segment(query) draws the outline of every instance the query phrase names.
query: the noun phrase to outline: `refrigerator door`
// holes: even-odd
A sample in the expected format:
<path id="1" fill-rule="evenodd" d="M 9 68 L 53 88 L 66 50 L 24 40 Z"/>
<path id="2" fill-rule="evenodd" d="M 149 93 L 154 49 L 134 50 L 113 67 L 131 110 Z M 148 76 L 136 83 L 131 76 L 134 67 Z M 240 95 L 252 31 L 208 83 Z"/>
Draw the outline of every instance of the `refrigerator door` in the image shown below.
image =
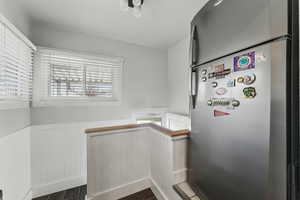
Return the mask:
<path id="1" fill-rule="evenodd" d="M 194 18 L 191 25 L 191 35 L 193 39 L 191 42 L 191 65 L 195 66 L 220 57 L 243 49 L 268 40 L 288 34 L 288 0 L 210 0 L 206 5 Z M 199 41 L 195 44 L 195 39 Z M 218 5 L 216 4 L 222 2 Z"/>
<path id="2" fill-rule="evenodd" d="M 189 147 L 189 172 L 188 181 L 198 195 L 204 200 L 264 200 L 268 199 L 277 200 L 286 200 L 286 173 L 287 169 L 286 150 L 286 40 L 280 40 L 260 46 L 236 54 L 198 67 L 198 78 L 197 95 L 195 107 L 192 111 L 192 130 Z"/>

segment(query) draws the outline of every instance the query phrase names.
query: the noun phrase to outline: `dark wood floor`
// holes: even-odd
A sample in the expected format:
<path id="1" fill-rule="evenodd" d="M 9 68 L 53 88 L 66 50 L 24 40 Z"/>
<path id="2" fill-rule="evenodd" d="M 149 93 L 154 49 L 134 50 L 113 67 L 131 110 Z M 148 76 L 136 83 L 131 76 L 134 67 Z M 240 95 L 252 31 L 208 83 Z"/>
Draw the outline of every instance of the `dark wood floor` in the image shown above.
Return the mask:
<path id="1" fill-rule="evenodd" d="M 85 196 L 87 192 L 87 187 L 85 186 L 81 186 L 75 188 L 60 192 L 59 192 L 41 197 L 33 199 L 34 200 L 85 200 Z M 124 198 L 120 199 L 121 200 L 157 200 L 157 199 L 152 192 L 151 189 L 147 189 L 142 191 Z"/>
<path id="2" fill-rule="evenodd" d="M 84 186 L 82 186 L 78 187 L 63 191 L 52 194 L 37 198 L 33 199 L 34 200 L 85 200 L 85 196 L 87 192 L 87 188 L 85 184 Z"/>
<path id="3" fill-rule="evenodd" d="M 152 189 L 147 189 L 145 190 L 144 190 L 135 194 L 129 196 L 121 199 L 119 200 L 157 200 L 157 198 L 156 198 L 151 190 Z"/>

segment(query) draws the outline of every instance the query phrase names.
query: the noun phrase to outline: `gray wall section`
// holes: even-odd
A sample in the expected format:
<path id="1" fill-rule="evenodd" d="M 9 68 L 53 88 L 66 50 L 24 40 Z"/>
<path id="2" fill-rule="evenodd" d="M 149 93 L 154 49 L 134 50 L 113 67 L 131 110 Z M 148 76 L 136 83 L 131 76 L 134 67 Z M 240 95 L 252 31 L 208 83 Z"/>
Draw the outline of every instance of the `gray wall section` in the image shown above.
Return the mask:
<path id="1" fill-rule="evenodd" d="M 0 0 L 0 13 L 3 15 L 13 24 L 22 32 L 27 36 L 31 35 L 30 34 L 30 20 L 29 18 L 24 11 L 24 10 L 21 5 L 18 4 L 20 3 L 14 0 Z"/>
<path id="2" fill-rule="evenodd" d="M 145 108 L 152 108 L 167 107 L 167 52 L 160 50 L 139 46 L 127 43 L 79 33 L 68 31 L 61 27 L 44 23 L 39 23 L 35 22 L 33 25 L 31 39 L 34 43 L 40 46 L 77 51 L 87 53 L 102 55 L 122 57 L 126 60 L 123 70 L 123 84 L 122 82 L 123 91 L 122 104 L 119 106 L 84 106 L 62 107 L 38 107 L 32 108 L 31 116 L 33 125 L 59 123 L 63 123 L 87 121 L 117 120 L 131 117 L 132 112 Z"/>
<path id="3" fill-rule="evenodd" d="M 0 137 L 1 137 L 5 136 L 30 125 L 30 110 L 29 108 L 27 109 L 5 110 L 0 110 Z M 10 0 L 0 0 L 0 13 L 6 17 L 12 23 L 22 32 L 27 36 L 30 34 L 30 24 L 28 19 L 23 11 L 21 7 L 17 6 L 14 1 Z"/>
<path id="4" fill-rule="evenodd" d="M 168 49 L 168 94 L 169 98 L 168 105 L 169 112 L 187 115 L 189 114 L 189 79 L 190 81 L 189 74 L 189 36 Z"/>
<path id="5" fill-rule="evenodd" d="M 0 138 L 8 135 L 24 128 L 29 126 L 30 124 L 30 110 L 28 107 L 28 109 L 24 109 L 4 110 L 0 110 Z"/>

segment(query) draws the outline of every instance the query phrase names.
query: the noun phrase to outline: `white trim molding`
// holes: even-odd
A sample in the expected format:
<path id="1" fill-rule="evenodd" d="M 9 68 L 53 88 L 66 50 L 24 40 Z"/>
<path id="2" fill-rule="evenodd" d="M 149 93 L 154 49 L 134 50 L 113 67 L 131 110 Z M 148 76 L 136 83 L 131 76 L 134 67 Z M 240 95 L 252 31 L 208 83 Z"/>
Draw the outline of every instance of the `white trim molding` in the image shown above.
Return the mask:
<path id="1" fill-rule="evenodd" d="M 145 178 L 139 180 L 110 189 L 106 191 L 101 192 L 88 196 L 88 199 L 93 200 L 117 200 L 143 190 L 149 188 L 151 185 L 150 180 L 149 178 Z"/>
<path id="2" fill-rule="evenodd" d="M 13 33 L 15 33 L 17 37 L 23 41 L 26 45 L 35 51 L 37 49 L 35 45 L 14 25 L 4 16 L 0 13 L 0 22 L 6 25 L 6 27 L 10 29 Z"/>
<path id="3" fill-rule="evenodd" d="M 61 180 L 60 180 L 42 185 L 37 186 L 32 188 L 33 194 L 32 192 L 32 197 L 35 198 L 50 194 L 76 187 L 81 186 L 86 184 L 86 178 L 84 177 L 70 177 L 72 178 L 68 178 Z"/>

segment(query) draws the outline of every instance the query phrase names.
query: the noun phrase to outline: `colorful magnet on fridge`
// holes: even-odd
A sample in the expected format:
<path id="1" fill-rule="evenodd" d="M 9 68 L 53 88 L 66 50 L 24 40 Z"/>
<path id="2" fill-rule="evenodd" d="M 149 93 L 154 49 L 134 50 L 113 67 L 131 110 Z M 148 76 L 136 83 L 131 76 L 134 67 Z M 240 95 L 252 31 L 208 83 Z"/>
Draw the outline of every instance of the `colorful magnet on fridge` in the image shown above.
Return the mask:
<path id="1" fill-rule="evenodd" d="M 226 77 L 225 76 L 230 74 L 231 73 L 231 69 L 227 69 L 219 72 L 215 72 L 215 77 L 218 79 Z"/>
<path id="2" fill-rule="evenodd" d="M 230 115 L 230 113 L 217 110 L 214 110 L 214 117 L 218 117 Z"/>
<path id="3" fill-rule="evenodd" d="M 247 87 L 243 89 L 243 91 L 245 98 L 252 99 L 256 97 L 257 93 L 256 94 L 256 89 L 253 87 Z"/>
<path id="4" fill-rule="evenodd" d="M 228 80 L 227 85 L 227 87 L 235 87 L 236 84 L 235 81 L 236 83 L 235 79 L 231 79 L 233 80 Z"/>
<path id="5" fill-rule="evenodd" d="M 217 82 L 212 82 L 212 87 L 215 88 L 219 85 L 218 84 Z"/>
<path id="6" fill-rule="evenodd" d="M 237 80 L 238 83 L 244 83 L 244 77 L 238 77 Z"/>
<path id="7" fill-rule="evenodd" d="M 223 95 L 227 93 L 227 89 L 222 87 L 223 88 L 219 88 L 216 90 L 216 94 L 219 95 Z"/>
<path id="8" fill-rule="evenodd" d="M 255 53 L 254 51 L 243 55 L 234 57 L 234 72 L 246 70 L 255 68 Z"/>
<path id="9" fill-rule="evenodd" d="M 256 75 L 254 74 L 249 74 L 245 76 L 244 79 L 244 84 L 249 85 L 253 84 L 256 80 Z"/>

